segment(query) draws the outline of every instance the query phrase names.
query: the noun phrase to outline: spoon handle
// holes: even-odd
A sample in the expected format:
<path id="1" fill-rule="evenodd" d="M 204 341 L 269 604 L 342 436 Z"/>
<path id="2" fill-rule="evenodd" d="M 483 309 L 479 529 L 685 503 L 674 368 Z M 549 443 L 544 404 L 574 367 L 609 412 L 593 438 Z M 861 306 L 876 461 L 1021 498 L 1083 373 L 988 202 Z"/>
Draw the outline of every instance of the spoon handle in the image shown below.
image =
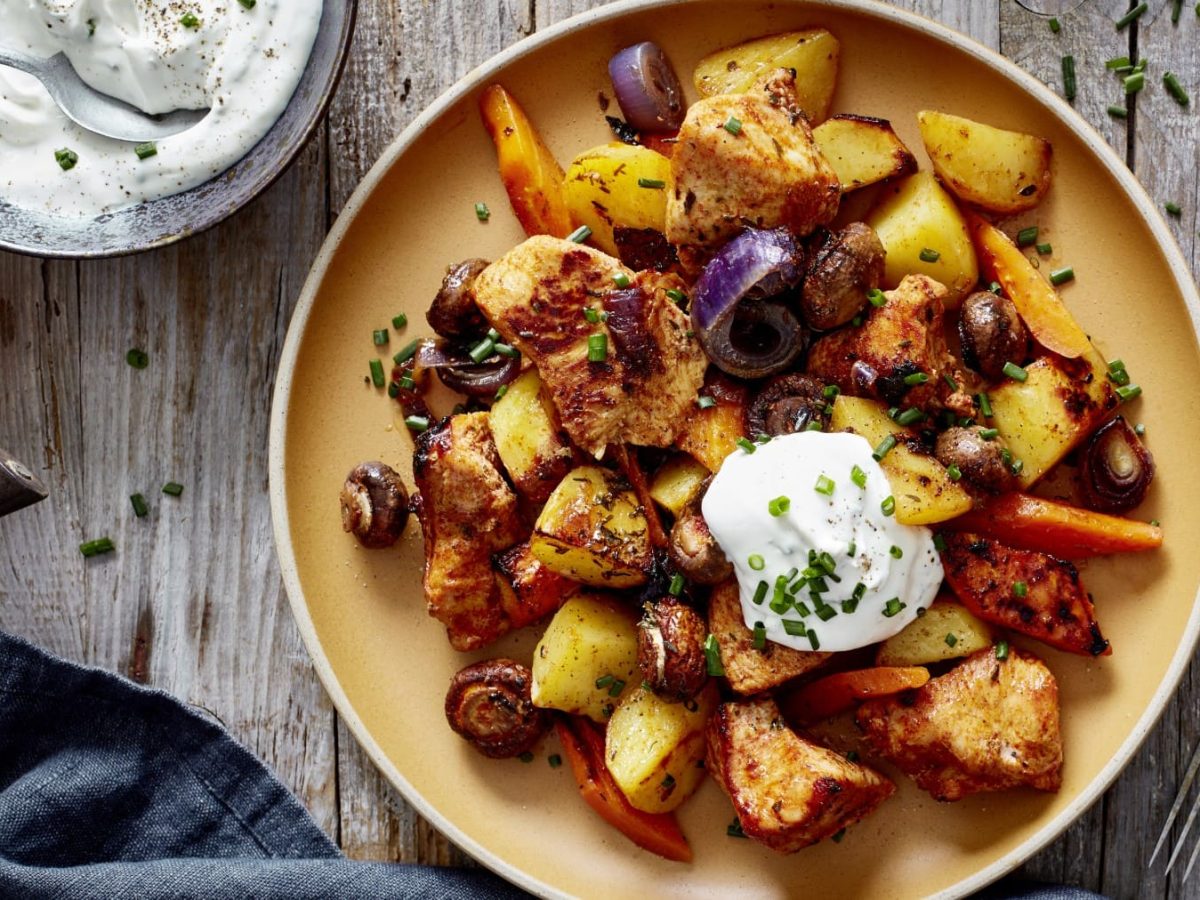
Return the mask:
<path id="1" fill-rule="evenodd" d="M 0 517 L 44 499 L 48 493 L 40 480 L 25 466 L 0 448 Z"/>
<path id="2" fill-rule="evenodd" d="M 39 77 L 46 67 L 47 60 L 4 47 L 0 45 L 0 65 L 11 67 Z"/>

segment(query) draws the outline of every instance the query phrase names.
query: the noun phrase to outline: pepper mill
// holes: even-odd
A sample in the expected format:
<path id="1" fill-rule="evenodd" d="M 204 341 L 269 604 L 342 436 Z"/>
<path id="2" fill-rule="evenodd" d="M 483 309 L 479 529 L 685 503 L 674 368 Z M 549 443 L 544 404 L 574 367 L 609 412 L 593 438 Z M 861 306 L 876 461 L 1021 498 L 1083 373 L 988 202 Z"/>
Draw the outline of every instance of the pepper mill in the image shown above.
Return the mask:
<path id="1" fill-rule="evenodd" d="M 0 449 L 0 518 L 8 514 L 44 499 L 48 495 L 45 487 L 29 468 L 11 456 L 7 451 Z"/>

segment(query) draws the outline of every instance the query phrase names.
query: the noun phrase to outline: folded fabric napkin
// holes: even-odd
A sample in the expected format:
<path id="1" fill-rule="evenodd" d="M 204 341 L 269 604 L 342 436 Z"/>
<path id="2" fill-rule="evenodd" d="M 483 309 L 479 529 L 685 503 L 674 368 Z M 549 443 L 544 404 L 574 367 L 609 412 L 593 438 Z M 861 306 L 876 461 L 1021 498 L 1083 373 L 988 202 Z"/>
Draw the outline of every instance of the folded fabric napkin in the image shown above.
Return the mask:
<path id="1" fill-rule="evenodd" d="M 348 897 L 415 898 L 523 898 L 527 894 L 485 871 L 347 861 L 287 789 L 225 731 L 163 692 L 142 687 L 117 676 L 56 659 L 24 641 L 0 632 L 0 897 L 43 898 L 251 898 L 289 900 Z M 1082 900 L 1098 896 L 1078 889 L 1006 885 L 979 896 L 1039 900 Z"/>

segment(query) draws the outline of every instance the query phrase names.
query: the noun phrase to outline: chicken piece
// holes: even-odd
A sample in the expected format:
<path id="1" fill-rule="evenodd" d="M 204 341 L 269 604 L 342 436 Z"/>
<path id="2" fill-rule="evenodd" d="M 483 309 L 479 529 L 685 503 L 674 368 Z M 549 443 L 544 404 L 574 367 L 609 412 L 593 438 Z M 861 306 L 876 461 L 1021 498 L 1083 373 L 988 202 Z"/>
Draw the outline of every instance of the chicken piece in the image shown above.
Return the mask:
<path id="1" fill-rule="evenodd" d="M 996 791 L 1024 785 L 1055 793 L 1061 785 L 1062 747 L 1059 725 L 1058 690 L 1053 675 L 1040 659 L 1012 647 L 1006 660 L 999 660 L 991 647 L 976 652 L 952 671 L 911 692 L 862 704 L 856 719 L 870 745 L 939 800 L 952 801 L 977 792 Z"/>
<path id="2" fill-rule="evenodd" d="M 484 412 L 450 416 L 417 437 L 413 463 L 414 475 L 421 497 L 417 512 L 422 525 L 425 555 L 424 590 L 429 613 L 445 625 L 452 648 L 462 651 L 475 650 L 499 638 L 512 627 L 503 607 L 502 597 L 492 565 L 492 554 L 517 544 L 527 533 L 519 515 L 517 498 L 501 474 L 500 463 Z"/>
<path id="3" fill-rule="evenodd" d="M 953 391 L 942 376 L 956 374 L 954 361 L 946 346 L 943 321 L 946 287 L 924 275 L 909 275 L 894 290 L 885 292 L 886 304 L 872 309 L 862 326 L 848 326 L 818 339 L 809 349 L 807 373 L 827 384 L 836 384 L 844 394 L 881 400 L 888 406 L 936 411 L 944 406 Z M 924 373 L 925 379 L 911 377 Z M 907 379 L 919 382 L 911 385 Z"/>
<path id="4" fill-rule="evenodd" d="M 723 703 L 707 722 L 707 765 L 732 802 L 744 834 L 774 850 L 789 854 L 819 841 L 864 818 L 896 790 L 892 782 L 879 773 L 800 736 L 787 726 L 778 707 L 771 698 Z"/>
<path id="5" fill-rule="evenodd" d="M 770 689 L 821 666 L 831 654 L 827 652 L 796 650 L 767 640 L 762 650 L 754 648 L 753 632 L 745 624 L 736 580 L 729 580 L 715 587 L 711 593 L 708 612 L 708 626 L 718 645 L 723 666 L 731 687 L 739 694 L 749 695 Z"/>
<path id="6" fill-rule="evenodd" d="M 502 609 L 512 628 L 524 627 L 558 610 L 578 585 L 569 579 L 549 569 L 533 555 L 528 540 L 494 557 L 495 566 L 502 577 L 498 578 Z"/>
<path id="7" fill-rule="evenodd" d="M 690 269 L 698 269 L 711 253 L 747 226 L 771 228 L 783 225 L 800 237 L 831 221 L 838 211 L 841 193 L 838 177 L 813 140 L 809 122 L 795 104 L 794 72 L 780 70 L 765 84 L 748 93 L 715 95 L 693 103 L 679 132 L 672 159 L 672 179 L 667 198 L 665 237 L 679 248 L 681 261 Z"/>
<path id="8" fill-rule="evenodd" d="M 671 445 L 695 403 L 707 363 L 698 340 L 690 336 L 689 318 L 664 293 L 685 286 L 676 276 L 649 271 L 636 274 L 602 252 L 569 241 L 543 236 L 531 237 L 489 266 L 476 280 L 476 301 L 495 329 L 534 363 L 554 402 L 566 432 L 579 447 L 598 456 L 609 443 L 662 447 Z M 589 337 L 604 337 L 606 345 L 604 361 L 588 361 Z M 619 275 L 630 280 L 626 288 L 615 287 Z"/>

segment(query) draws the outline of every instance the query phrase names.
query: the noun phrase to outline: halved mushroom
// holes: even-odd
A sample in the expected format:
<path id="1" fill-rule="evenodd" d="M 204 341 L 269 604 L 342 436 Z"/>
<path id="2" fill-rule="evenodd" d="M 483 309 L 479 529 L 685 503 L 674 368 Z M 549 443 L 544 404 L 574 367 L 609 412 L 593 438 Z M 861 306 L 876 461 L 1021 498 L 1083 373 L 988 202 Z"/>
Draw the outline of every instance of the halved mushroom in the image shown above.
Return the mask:
<path id="1" fill-rule="evenodd" d="M 546 711 L 534 706 L 531 699 L 532 674 L 529 668 L 511 659 L 500 658 L 482 661 L 465 667 L 453 676 L 445 701 L 445 715 L 452 729 L 471 743 L 480 753 L 493 758 L 515 757 L 529 750 L 548 729 L 550 722 Z"/>
<path id="2" fill-rule="evenodd" d="M 970 295 L 963 301 L 960 312 L 959 330 L 963 359 L 967 366 L 991 380 L 998 380 L 1002 377 L 1004 365 L 1009 362 L 1016 364 L 1023 362 L 1028 352 L 1028 334 L 1012 300 L 985 290 Z"/>
<path id="3" fill-rule="evenodd" d="M 685 506 L 671 529 L 668 544 L 668 553 L 676 569 L 689 580 L 699 584 L 708 585 L 716 584 L 732 576 L 734 569 L 711 533 L 701 511 L 701 502 L 707 487 L 706 483 Z"/>
<path id="4" fill-rule="evenodd" d="M 749 406 L 747 413 L 747 422 L 751 435 L 755 437 L 761 434 L 773 436 L 805 431 L 814 423 L 824 429 L 828 420 L 826 409 L 830 402 L 824 396 L 824 385 L 816 379 L 806 375 L 790 374 L 778 376 L 765 383 Z"/>
<path id="5" fill-rule="evenodd" d="M 474 286 L 476 277 L 490 264 L 486 259 L 469 258 L 448 268 L 440 288 L 426 314 L 427 321 L 437 334 L 450 338 L 463 338 L 482 333 L 486 328 L 485 320 L 475 301 Z"/>
<path id="6" fill-rule="evenodd" d="M 638 665 L 649 687 L 663 699 L 673 702 L 682 702 L 697 695 L 707 682 L 707 664 L 704 649 L 707 627 L 702 617 L 690 607 L 672 597 L 665 597 L 655 603 L 647 603 L 638 630 Z"/>
<path id="7" fill-rule="evenodd" d="M 838 231 L 823 231 L 809 246 L 809 261 L 799 303 L 805 320 L 811 328 L 821 331 L 830 330 L 850 321 L 866 304 L 868 290 L 878 287 L 883 277 L 886 251 L 875 231 L 863 222 L 853 222 Z"/>
<path id="8" fill-rule="evenodd" d="M 372 549 L 386 548 L 394 544 L 403 532 L 409 513 L 407 489 L 397 473 L 390 467 L 380 461 L 368 461 L 357 466 L 348 474 L 340 495 L 343 529 L 354 535 L 362 546 Z"/>

